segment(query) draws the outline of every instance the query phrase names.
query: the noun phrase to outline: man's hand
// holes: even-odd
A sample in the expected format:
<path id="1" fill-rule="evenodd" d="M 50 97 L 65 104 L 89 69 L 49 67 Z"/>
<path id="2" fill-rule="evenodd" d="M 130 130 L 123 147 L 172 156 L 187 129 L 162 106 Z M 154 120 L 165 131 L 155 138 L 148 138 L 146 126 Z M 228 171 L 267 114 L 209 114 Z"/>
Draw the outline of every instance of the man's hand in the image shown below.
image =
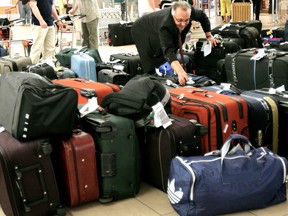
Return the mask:
<path id="1" fill-rule="evenodd" d="M 47 23 L 43 20 L 39 22 L 41 27 L 43 28 L 47 28 L 48 27 Z"/>
<path id="2" fill-rule="evenodd" d="M 187 73 L 183 70 L 177 73 L 178 77 L 178 81 L 180 85 L 185 85 L 188 80 L 188 78 Z"/>

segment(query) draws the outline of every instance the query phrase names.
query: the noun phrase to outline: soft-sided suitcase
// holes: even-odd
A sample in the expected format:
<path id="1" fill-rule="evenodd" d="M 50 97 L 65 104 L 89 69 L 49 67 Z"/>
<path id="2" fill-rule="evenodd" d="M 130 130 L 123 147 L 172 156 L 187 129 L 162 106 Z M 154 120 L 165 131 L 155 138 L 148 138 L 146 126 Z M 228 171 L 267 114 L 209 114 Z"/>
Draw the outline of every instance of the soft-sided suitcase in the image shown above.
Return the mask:
<path id="1" fill-rule="evenodd" d="M 167 184 L 168 180 L 169 170 L 170 163 L 173 157 L 177 155 L 188 156 L 202 155 L 201 140 L 201 133 L 205 134 L 204 128 L 207 128 L 198 123 L 190 121 L 190 120 L 173 115 L 169 115 L 172 124 L 165 129 L 162 127 L 156 128 L 152 126 L 147 126 L 145 133 L 145 142 L 141 145 L 142 167 L 142 178 L 147 182 L 153 186 L 165 192 L 167 191 Z"/>
<path id="2" fill-rule="evenodd" d="M 288 89 L 288 75 L 287 71 L 288 65 L 288 57 L 287 53 L 273 50 L 266 50 L 264 51 L 267 55 L 257 61 L 250 58 L 257 57 L 258 51 L 257 49 L 243 49 L 236 53 L 228 54 L 225 59 L 225 67 L 227 79 L 228 82 L 234 84 L 238 88 L 244 90 L 250 90 L 264 88 L 274 87 L 278 87 L 285 84 L 285 89 Z"/>
<path id="3" fill-rule="evenodd" d="M 240 23 L 240 24 L 236 22 L 236 24 L 232 24 L 228 25 L 229 24 L 220 25 L 212 29 L 211 32 L 213 35 L 217 34 L 221 36 L 223 38 L 232 38 L 239 39 L 235 42 L 239 43 L 242 49 L 247 48 L 258 47 L 262 48 L 262 43 L 258 29 L 252 26 L 250 26 L 244 23 L 245 24 Z"/>
<path id="4" fill-rule="evenodd" d="M 253 209 L 263 208 L 286 201 L 286 184 L 288 163 L 286 159 L 275 154 L 267 148 L 254 148 L 245 137 L 238 134 L 232 134 L 219 151 L 220 154 L 212 154 L 205 156 L 177 157 L 172 160 L 170 170 L 168 188 L 168 197 L 173 207 L 179 215 L 200 216 L 222 215 L 234 212 L 247 211 Z M 237 148 L 231 144 L 243 143 L 243 149 L 238 144 L 238 151 L 228 150 Z"/>
<path id="5" fill-rule="evenodd" d="M 77 91 L 78 97 L 78 104 L 85 104 L 88 102 L 89 94 L 87 98 L 87 96 L 83 96 L 80 91 L 84 92 L 86 88 L 87 90 L 91 89 L 95 90 L 95 91 L 97 98 L 98 104 L 101 104 L 101 102 L 105 95 L 110 94 L 108 93 L 116 92 L 120 91 L 120 87 L 117 85 L 109 83 L 104 83 L 96 82 L 79 78 L 65 78 L 67 79 L 63 79 L 53 80 L 53 83 L 71 87 L 75 89 Z"/>
<path id="6" fill-rule="evenodd" d="M 93 136 L 96 146 L 96 152 L 99 188 L 100 195 L 99 202 L 107 202 L 126 198 L 133 197 L 139 192 L 140 184 L 140 162 L 141 164 L 139 145 L 135 130 L 135 128 L 133 120 L 127 118 L 114 115 L 94 112 L 86 115 L 82 120 L 83 130 L 88 132 Z"/>
<path id="7" fill-rule="evenodd" d="M 140 58 L 138 54 L 137 55 L 133 55 L 128 53 L 117 53 L 119 54 L 114 54 L 110 55 L 110 61 L 114 61 L 118 60 L 120 63 L 127 64 L 127 71 L 125 71 L 133 77 L 139 74 L 143 74 L 143 69 L 141 63 Z"/>
<path id="8" fill-rule="evenodd" d="M 25 69 L 26 72 L 29 72 L 39 74 L 41 76 L 46 77 L 51 80 L 56 79 L 57 79 L 57 76 L 54 68 L 50 65 L 46 63 L 37 63 L 39 64 L 32 65 L 28 65 Z"/>
<path id="9" fill-rule="evenodd" d="M 171 110 L 172 114 L 189 119 L 194 119 L 200 123 L 208 127 L 208 134 L 203 136 L 202 143 L 202 148 L 204 153 L 217 149 L 223 144 L 223 140 L 227 139 L 228 136 L 233 133 L 239 133 L 249 136 L 248 121 L 248 109 L 246 101 L 243 99 L 220 94 L 206 90 L 195 88 L 176 88 L 174 89 L 169 89 L 171 96 Z"/>
<path id="10" fill-rule="evenodd" d="M 277 101 L 279 113 L 279 130 L 278 151 L 275 149 L 272 150 L 282 156 L 286 157 L 288 160 L 288 153 L 287 136 L 287 132 L 288 112 L 288 99 L 287 93 L 275 92 L 277 93 L 271 94 L 269 93 L 269 89 L 265 88 L 261 89 L 253 90 L 258 93 L 263 94 L 263 96 L 267 96 L 271 97 L 275 100 Z"/>
<path id="11" fill-rule="evenodd" d="M 34 139 L 38 137 L 49 136 L 53 134 L 64 135 L 70 136 L 75 125 L 77 114 L 77 92 L 73 89 L 66 86 L 57 85 L 52 83 L 47 79 L 37 74 L 22 72 L 12 72 L 0 76 L 0 122 L 15 138 L 26 141 Z"/>
<path id="12" fill-rule="evenodd" d="M 224 73 L 218 73 L 220 72 L 217 68 L 217 62 L 222 59 L 225 59 L 225 56 L 229 53 L 233 53 L 237 52 L 240 48 L 237 43 L 232 40 L 228 39 L 224 39 L 213 48 L 212 49 L 210 54 L 206 56 L 204 56 L 204 51 L 202 51 L 202 47 L 205 42 L 207 42 L 207 41 L 206 37 L 205 39 L 199 39 L 196 44 L 196 50 L 194 56 L 195 61 L 196 65 L 196 74 L 202 76 L 204 75 L 212 79 L 217 83 L 226 82 L 226 74 Z"/>
<path id="13" fill-rule="evenodd" d="M 73 54 L 71 57 L 71 70 L 75 72 L 76 73 L 78 77 L 88 79 L 86 80 L 90 80 L 97 81 L 96 68 L 96 64 L 93 58 L 87 54 L 81 53 L 79 54 Z"/>
<path id="14" fill-rule="evenodd" d="M 10 63 L 11 62 L 4 61 L 6 60 L 1 60 L 1 57 L 0 60 L 0 75 L 3 74 L 10 72 L 14 71 L 13 70 L 13 68 Z"/>
<path id="15" fill-rule="evenodd" d="M 132 29 L 133 22 L 129 22 L 127 23 L 118 23 L 108 24 L 108 27 L 109 37 L 111 45 L 116 46 L 129 45 L 134 44 L 131 34 L 131 27 Z"/>
<path id="16" fill-rule="evenodd" d="M 248 115 L 249 135 L 250 141 L 253 146 L 260 147 L 267 147 L 274 151 L 274 152 L 278 152 L 279 118 L 278 102 L 272 97 L 258 93 L 254 91 L 242 91 L 232 86 L 228 89 L 223 86 L 225 85 L 215 85 L 201 88 L 207 90 L 216 92 L 220 94 L 228 94 L 237 98 L 243 98 L 247 102 L 248 108 Z"/>
<path id="17" fill-rule="evenodd" d="M 98 72 L 98 78 L 97 78 L 99 82 L 104 83 L 112 83 L 118 85 L 124 86 L 131 78 L 131 75 L 123 71 L 119 71 L 114 69 L 103 69 Z"/>
<path id="18" fill-rule="evenodd" d="M 93 139 L 91 135 L 79 129 L 73 131 L 72 136 L 67 139 L 55 139 L 52 144 L 54 150 L 52 154 L 53 158 L 53 162 L 57 180 L 59 187 L 61 200 L 69 207 L 73 207 L 92 201 L 99 199 L 99 193 L 97 173 L 96 160 L 96 155 L 95 144 Z"/>
<path id="19" fill-rule="evenodd" d="M 15 139 L 11 134 L 6 131 L 1 131 L 0 135 L 0 191 L 1 189 L 0 204 L 6 216 L 38 216 L 65 215 L 65 208 L 61 207 L 58 189 L 53 167 L 51 162 L 50 155 L 52 149 L 51 145 L 47 139 L 41 139 L 23 143 Z"/>
<path id="20" fill-rule="evenodd" d="M 11 65 L 10 66 L 12 69 L 12 71 L 25 71 L 26 66 L 31 65 L 32 63 L 30 57 L 18 56 L 16 56 L 12 58 L 8 56 L 3 56 L 5 57 L 1 57 L 1 60 L 6 62 Z"/>

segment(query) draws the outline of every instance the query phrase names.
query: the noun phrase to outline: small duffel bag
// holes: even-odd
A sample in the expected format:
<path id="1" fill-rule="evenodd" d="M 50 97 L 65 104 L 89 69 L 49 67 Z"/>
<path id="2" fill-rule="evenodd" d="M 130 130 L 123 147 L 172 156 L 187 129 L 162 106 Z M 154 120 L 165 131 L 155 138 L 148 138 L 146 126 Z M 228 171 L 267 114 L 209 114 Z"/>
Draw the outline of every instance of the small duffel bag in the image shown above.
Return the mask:
<path id="1" fill-rule="evenodd" d="M 268 206 L 282 202 L 286 200 L 286 183 L 288 162 L 286 158 L 278 156 L 266 148 L 262 147 L 256 148 L 252 146 L 246 137 L 238 134 L 234 134 L 229 137 L 220 150 L 204 156 L 199 156 L 183 157 L 177 156 L 171 160 L 169 178 L 167 191 L 170 202 L 175 210 L 182 216 L 202 216 L 215 215 L 264 208 Z M 235 143 L 236 140 L 241 142 L 234 147 L 230 143 Z M 233 147 L 231 150 L 230 145 Z"/>

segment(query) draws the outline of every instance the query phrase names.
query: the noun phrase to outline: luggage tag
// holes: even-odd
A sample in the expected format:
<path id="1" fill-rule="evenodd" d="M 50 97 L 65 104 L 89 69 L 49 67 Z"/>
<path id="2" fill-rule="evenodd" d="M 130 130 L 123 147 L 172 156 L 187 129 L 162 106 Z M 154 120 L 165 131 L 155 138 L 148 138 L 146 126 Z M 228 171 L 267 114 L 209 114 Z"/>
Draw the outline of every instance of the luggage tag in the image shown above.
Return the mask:
<path id="1" fill-rule="evenodd" d="M 157 128 L 161 126 L 165 129 L 172 124 L 171 120 L 168 116 L 161 102 L 158 102 L 156 105 L 152 106 L 152 108 L 154 112 L 154 126 Z"/>
<path id="2" fill-rule="evenodd" d="M 201 49 L 202 52 L 204 52 L 204 57 L 208 56 L 211 52 L 212 50 L 212 45 L 210 41 L 205 41 L 202 46 Z"/>
<path id="3" fill-rule="evenodd" d="M 2 125 L 0 128 L 0 133 L 4 132 L 5 130 L 5 129 Z"/>
<path id="4" fill-rule="evenodd" d="M 97 100 L 97 97 L 93 97 L 88 99 L 88 103 L 86 104 L 79 110 L 80 114 L 80 118 L 82 118 L 88 114 L 97 110 L 99 107 Z"/>

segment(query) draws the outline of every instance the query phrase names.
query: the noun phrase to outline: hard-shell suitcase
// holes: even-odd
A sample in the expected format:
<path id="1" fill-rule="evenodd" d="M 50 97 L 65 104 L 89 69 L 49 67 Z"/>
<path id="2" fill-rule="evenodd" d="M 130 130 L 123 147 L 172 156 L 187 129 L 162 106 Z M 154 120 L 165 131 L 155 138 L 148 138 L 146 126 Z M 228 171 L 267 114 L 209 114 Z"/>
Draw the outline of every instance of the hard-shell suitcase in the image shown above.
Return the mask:
<path id="1" fill-rule="evenodd" d="M 121 63 L 127 64 L 127 71 L 125 71 L 133 77 L 139 74 L 143 74 L 143 69 L 141 63 L 140 58 L 138 54 L 137 55 L 133 55 L 129 53 L 117 53 L 119 54 L 114 54 L 110 55 L 110 61 L 114 61 L 118 60 Z"/>
<path id="2" fill-rule="evenodd" d="M 118 23 L 108 24 L 108 27 L 109 37 L 111 45 L 116 46 L 129 45 L 134 44 L 131 34 L 131 27 L 132 29 L 133 22 L 129 22 L 127 23 Z"/>
<path id="3" fill-rule="evenodd" d="M 236 53 L 230 54 L 226 56 L 225 61 L 225 67 L 227 79 L 228 82 L 234 84 L 238 88 L 244 90 L 249 90 L 265 88 L 274 87 L 278 87 L 285 84 L 285 89 L 288 89 L 288 75 L 287 71 L 288 65 L 288 57 L 287 53 L 273 50 L 266 50 L 264 51 L 267 55 L 257 61 L 250 58 L 257 57 L 258 51 L 257 49 L 243 49 Z"/>
<path id="4" fill-rule="evenodd" d="M 116 115 L 93 112 L 88 114 L 82 118 L 82 122 L 83 130 L 89 133 L 93 136 L 96 146 L 96 152 L 99 188 L 100 195 L 99 202 L 107 202 L 126 198 L 133 197 L 138 193 L 140 186 L 140 163 L 141 163 L 138 139 L 136 135 L 135 128 L 133 120 L 124 117 L 116 116 Z"/>
<path id="5" fill-rule="evenodd" d="M 73 131 L 72 136 L 67 139 L 63 139 L 57 138 L 52 142 L 54 150 L 52 154 L 53 158 L 53 162 L 57 180 L 59 187 L 61 200 L 69 207 L 73 207 L 92 201 L 99 199 L 99 193 L 97 173 L 96 160 L 96 155 L 95 144 L 92 136 L 89 134 L 79 129 Z"/>
<path id="6" fill-rule="evenodd" d="M 40 216 L 65 215 L 65 208 L 61 207 L 57 184 L 50 156 L 52 149 L 51 145 L 47 139 L 41 139 L 28 142 L 20 142 L 14 138 L 11 134 L 6 131 L 4 131 L 2 126 L 0 134 L 0 191 L 1 189 L 0 204 L 6 216 Z"/>
<path id="7" fill-rule="evenodd" d="M 53 80 L 53 83 L 71 87 L 75 89 L 77 91 L 78 97 L 78 104 L 86 104 L 88 101 L 89 95 L 85 97 L 86 96 L 82 96 L 81 92 L 84 93 L 83 91 L 91 89 L 95 90 L 95 91 L 97 98 L 98 104 L 101 104 L 101 102 L 105 95 L 110 94 L 108 93 L 116 92 L 120 91 L 120 87 L 118 85 L 107 83 L 94 82 L 94 81 L 87 80 L 80 78 L 65 78 L 67 79 L 63 79 Z"/>
<path id="8" fill-rule="evenodd" d="M 73 54 L 71 57 L 71 70 L 75 72 L 76 73 L 78 77 L 88 79 L 86 80 L 90 80 L 97 81 L 96 68 L 96 64 L 93 58 L 87 54 L 83 53 L 79 53 L 81 54 Z"/>
<path id="9" fill-rule="evenodd" d="M 201 138 L 202 132 L 204 136 L 205 131 L 203 130 L 204 126 L 190 120 L 173 115 L 169 115 L 172 124 L 165 129 L 162 127 L 157 128 L 149 126 L 147 126 L 144 134 L 145 138 L 145 142 L 141 145 L 142 167 L 142 178 L 147 182 L 153 186 L 165 192 L 167 191 L 167 183 L 168 179 L 170 162 L 175 155 L 189 156 L 198 155 L 202 155 Z M 199 131 L 202 130 L 203 132 Z"/>
<path id="10" fill-rule="evenodd" d="M 112 83 L 118 85 L 124 86 L 131 78 L 131 75 L 123 71 L 119 71 L 114 69 L 103 69 L 98 72 L 98 78 L 97 78 L 99 82 L 104 83 Z"/>
<path id="11" fill-rule="evenodd" d="M 30 57 L 18 56 L 12 57 L 14 58 L 7 56 L 3 56 L 5 57 L 1 57 L 1 60 L 6 62 L 11 65 L 10 66 L 12 69 L 12 71 L 25 71 L 26 66 L 31 65 L 32 63 Z"/>
<path id="12" fill-rule="evenodd" d="M 223 140 L 227 139 L 228 136 L 233 133 L 238 133 L 243 134 L 248 137 L 249 136 L 248 121 L 248 109 L 246 101 L 243 99 L 220 94 L 206 90 L 195 88 L 177 88 L 169 90 L 171 97 L 171 110 L 172 114 L 189 119 L 194 119 L 208 128 L 208 134 L 203 136 L 202 143 L 202 148 L 204 153 L 217 149 L 223 144 Z"/>

